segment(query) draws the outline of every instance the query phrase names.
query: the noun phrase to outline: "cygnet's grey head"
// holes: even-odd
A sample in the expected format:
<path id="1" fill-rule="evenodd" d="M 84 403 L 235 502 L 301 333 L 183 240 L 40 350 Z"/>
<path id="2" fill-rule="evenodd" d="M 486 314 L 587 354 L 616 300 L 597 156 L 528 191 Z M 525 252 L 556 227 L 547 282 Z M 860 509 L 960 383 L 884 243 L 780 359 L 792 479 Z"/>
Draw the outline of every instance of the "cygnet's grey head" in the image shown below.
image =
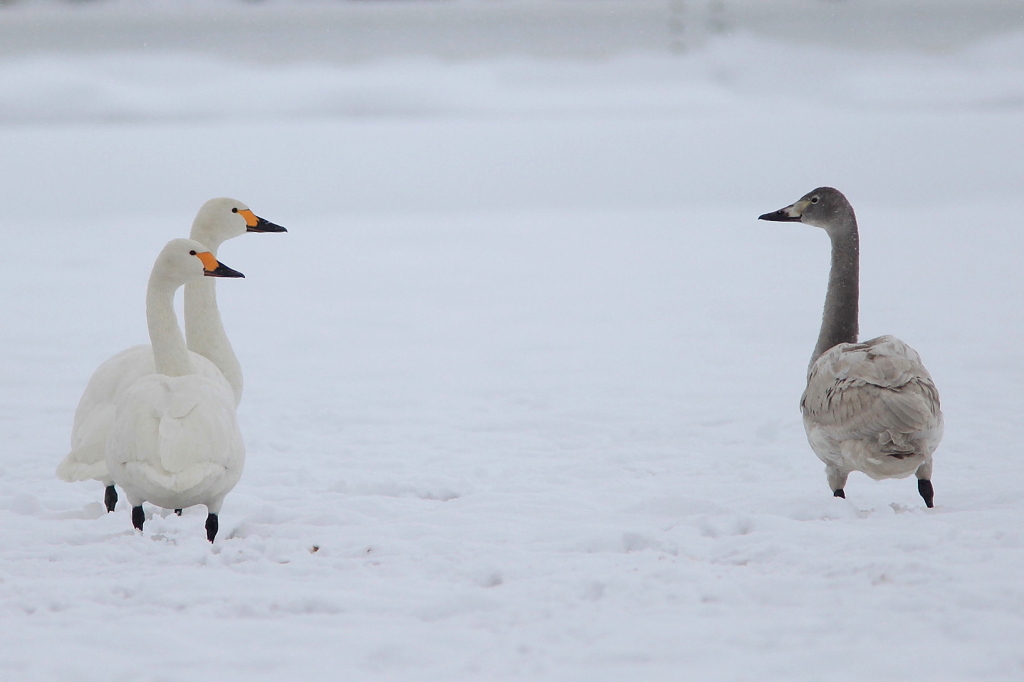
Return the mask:
<path id="1" fill-rule="evenodd" d="M 820 187 L 803 196 L 800 200 L 779 210 L 761 215 L 758 219 L 772 221 L 796 221 L 825 229 L 830 232 L 843 229 L 856 228 L 854 212 L 846 197 L 838 190 L 831 187 Z"/>
<path id="2" fill-rule="evenodd" d="M 231 198 L 214 198 L 204 203 L 197 214 L 192 227 L 191 238 L 200 242 L 215 252 L 223 242 L 248 232 L 287 232 L 285 228 L 257 216 L 243 203 Z"/>

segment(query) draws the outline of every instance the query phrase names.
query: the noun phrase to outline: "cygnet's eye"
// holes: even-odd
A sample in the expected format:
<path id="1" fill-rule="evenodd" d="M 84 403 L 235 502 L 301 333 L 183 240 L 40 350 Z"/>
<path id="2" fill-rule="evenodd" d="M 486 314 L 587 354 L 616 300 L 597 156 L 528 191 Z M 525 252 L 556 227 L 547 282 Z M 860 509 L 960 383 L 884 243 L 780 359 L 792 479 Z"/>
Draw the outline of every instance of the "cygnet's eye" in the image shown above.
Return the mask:
<path id="1" fill-rule="evenodd" d="M 232 213 L 238 213 L 238 209 L 239 208 L 236 207 L 232 208 Z"/>
<path id="2" fill-rule="evenodd" d="M 814 204 L 818 203 L 819 199 L 819 197 L 817 196 L 813 196 L 810 201 Z"/>
<path id="3" fill-rule="evenodd" d="M 197 252 L 194 250 L 190 250 L 190 255 L 194 255 L 193 256 L 197 255 Z"/>

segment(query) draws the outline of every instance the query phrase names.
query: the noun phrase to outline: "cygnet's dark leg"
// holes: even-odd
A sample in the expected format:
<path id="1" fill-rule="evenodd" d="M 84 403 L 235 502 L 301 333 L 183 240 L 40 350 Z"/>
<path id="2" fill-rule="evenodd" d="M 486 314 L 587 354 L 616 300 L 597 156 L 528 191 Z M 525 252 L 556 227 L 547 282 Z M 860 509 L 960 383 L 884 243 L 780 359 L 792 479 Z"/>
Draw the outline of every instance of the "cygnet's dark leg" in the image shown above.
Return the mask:
<path id="1" fill-rule="evenodd" d="M 918 480 L 918 490 L 921 496 L 924 500 L 928 508 L 933 508 L 934 489 L 931 482 L 932 468 L 932 462 L 930 458 L 920 465 L 915 473 Z"/>
<path id="2" fill-rule="evenodd" d="M 219 528 L 219 523 L 217 514 L 209 513 L 206 523 L 207 537 L 209 542 L 213 543 Z"/>
<path id="3" fill-rule="evenodd" d="M 175 509 L 174 512 L 176 515 L 181 516 L 183 512 L 183 510 L 181 509 Z"/>
<path id="4" fill-rule="evenodd" d="M 933 508 L 934 491 L 931 481 L 926 479 L 918 479 L 918 489 L 928 508 Z"/>
<path id="5" fill-rule="evenodd" d="M 142 505 L 133 507 L 132 512 L 132 521 L 133 525 L 137 530 L 142 531 L 145 519 L 145 515 Z"/>
<path id="6" fill-rule="evenodd" d="M 104 501 L 107 512 L 113 512 L 118 500 L 118 496 L 114 485 L 112 484 L 107 486 L 105 490 Z"/>
<path id="7" fill-rule="evenodd" d="M 845 499 L 845 494 L 844 489 L 840 488 L 841 489 L 834 490 L 833 493 L 834 497 L 836 497 Z"/>

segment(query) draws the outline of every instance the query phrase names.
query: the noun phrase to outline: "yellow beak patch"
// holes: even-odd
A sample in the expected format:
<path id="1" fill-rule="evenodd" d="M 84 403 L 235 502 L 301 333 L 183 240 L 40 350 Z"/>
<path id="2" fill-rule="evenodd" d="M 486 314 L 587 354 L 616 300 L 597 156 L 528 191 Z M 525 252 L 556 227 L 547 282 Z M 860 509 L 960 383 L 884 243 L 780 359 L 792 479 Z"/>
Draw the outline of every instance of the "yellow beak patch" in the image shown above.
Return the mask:
<path id="1" fill-rule="evenodd" d="M 201 252 L 196 254 L 198 258 L 202 261 L 205 270 L 211 272 L 215 271 L 219 267 L 219 263 L 215 257 L 209 252 Z"/>
<path id="2" fill-rule="evenodd" d="M 248 227 L 255 227 L 258 223 L 258 218 L 252 211 L 248 209 L 240 210 L 239 209 L 238 214 L 244 218 Z"/>

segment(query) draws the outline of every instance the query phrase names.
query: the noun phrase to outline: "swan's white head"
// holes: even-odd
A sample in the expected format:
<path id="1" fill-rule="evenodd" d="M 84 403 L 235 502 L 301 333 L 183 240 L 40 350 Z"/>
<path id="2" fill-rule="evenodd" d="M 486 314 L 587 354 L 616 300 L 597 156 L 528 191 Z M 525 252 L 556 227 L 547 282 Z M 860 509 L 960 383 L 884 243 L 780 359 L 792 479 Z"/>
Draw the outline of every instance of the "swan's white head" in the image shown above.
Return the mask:
<path id="1" fill-rule="evenodd" d="M 191 281 L 200 279 L 205 276 L 240 278 L 245 275 L 220 263 L 205 245 L 191 239 L 174 239 L 166 244 L 157 258 L 150 278 L 163 280 L 177 287 Z"/>
<path id="2" fill-rule="evenodd" d="M 803 196 L 800 200 L 779 210 L 759 216 L 760 220 L 777 221 L 797 221 L 824 229 L 829 232 L 857 227 L 854 212 L 848 200 L 840 191 L 830 187 L 820 187 Z"/>
<path id="3" fill-rule="evenodd" d="M 230 198 L 215 198 L 204 203 L 194 219 L 190 237 L 204 244 L 215 253 L 223 242 L 248 232 L 286 232 L 286 229 L 257 216 L 243 203 Z"/>

